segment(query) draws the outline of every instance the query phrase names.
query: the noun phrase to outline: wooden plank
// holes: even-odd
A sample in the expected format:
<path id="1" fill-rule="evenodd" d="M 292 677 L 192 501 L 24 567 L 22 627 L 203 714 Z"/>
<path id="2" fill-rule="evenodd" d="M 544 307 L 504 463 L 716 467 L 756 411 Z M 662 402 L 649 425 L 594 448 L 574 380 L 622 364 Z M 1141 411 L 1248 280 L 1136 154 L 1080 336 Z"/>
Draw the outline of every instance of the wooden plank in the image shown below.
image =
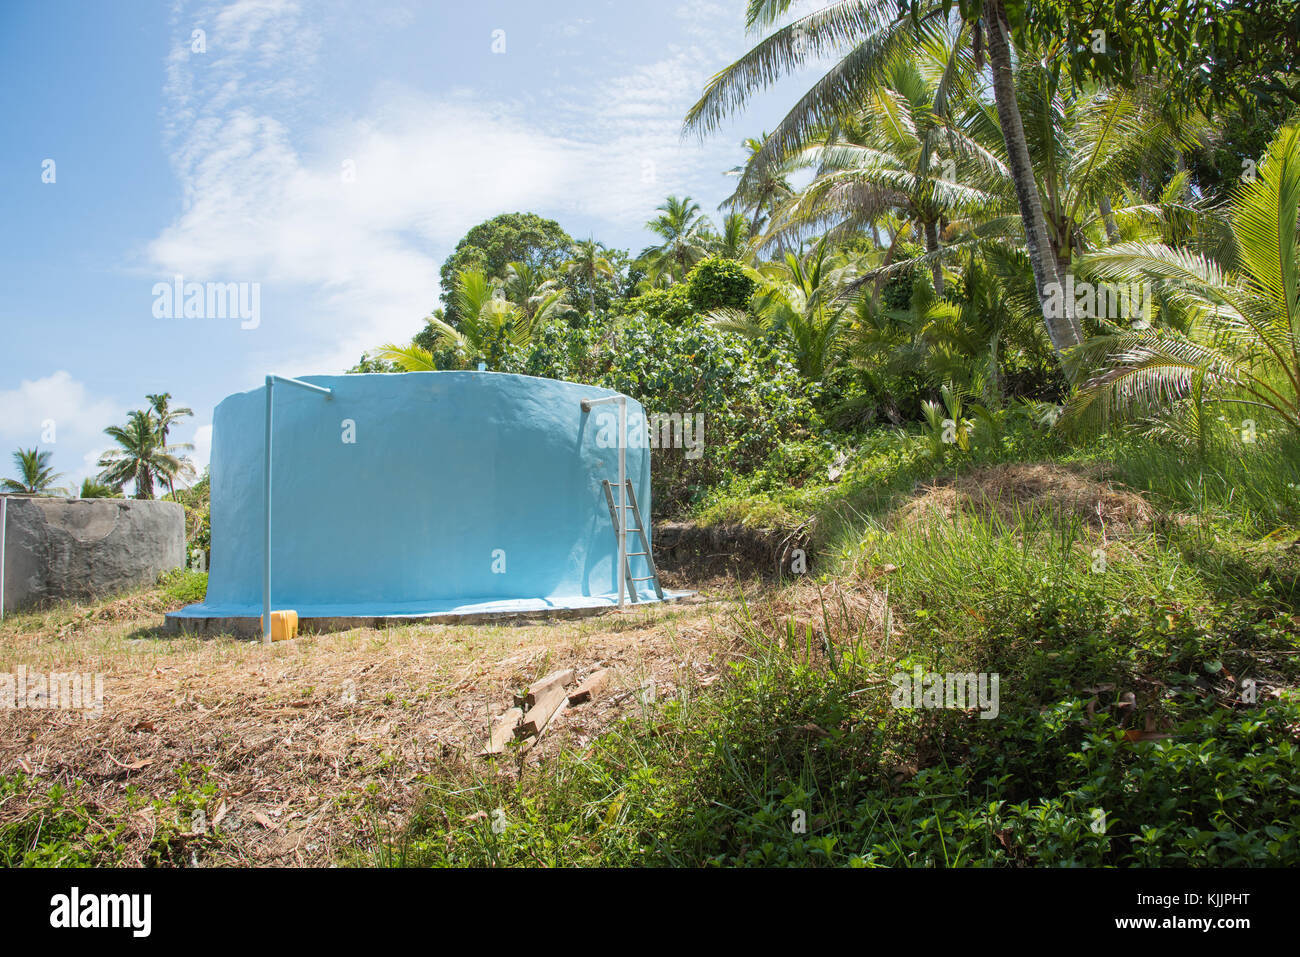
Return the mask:
<path id="1" fill-rule="evenodd" d="M 570 707 L 590 701 L 608 682 L 610 678 L 610 673 L 608 669 L 601 669 L 592 673 L 575 689 L 568 695 L 568 703 Z"/>
<path id="2" fill-rule="evenodd" d="M 537 703 L 538 697 L 541 693 L 553 687 L 567 687 L 575 682 L 576 676 L 574 669 L 564 669 L 552 673 L 530 685 L 525 695 L 515 695 L 515 706 L 525 708 L 532 708 Z"/>
<path id="3" fill-rule="evenodd" d="M 539 693 L 536 704 L 525 713 L 521 722 L 513 731 L 517 738 L 527 738 L 539 736 L 546 727 L 555 713 L 564 705 L 567 699 L 567 691 L 563 685 L 557 683 Z"/>
<path id="4" fill-rule="evenodd" d="M 524 713 L 520 707 L 513 707 L 493 721 L 489 739 L 481 755 L 501 754 L 505 749 L 507 744 L 513 737 L 515 727 L 522 718 Z"/>

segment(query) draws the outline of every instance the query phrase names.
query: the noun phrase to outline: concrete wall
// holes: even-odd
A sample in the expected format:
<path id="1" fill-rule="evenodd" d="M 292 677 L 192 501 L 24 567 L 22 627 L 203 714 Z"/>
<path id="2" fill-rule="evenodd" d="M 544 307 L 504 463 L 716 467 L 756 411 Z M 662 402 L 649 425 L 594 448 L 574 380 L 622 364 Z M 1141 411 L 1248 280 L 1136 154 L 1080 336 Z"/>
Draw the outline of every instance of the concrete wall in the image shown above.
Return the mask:
<path id="1" fill-rule="evenodd" d="M 301 616 L 421 613 L 453 599 L 506 600 L 612 595 L 616 592 L 616 538 L 600 482 L 617 478 L 617 429 L 605 428 L 618 407 L 608 404 L 583 414 L 580 400 L 613 395 L 609 390 L 540 378 L 477 372 L 424 372 L 386 375 L 307 376 L 305 380 L 335 390 L 331 398 L 281 384 L 274 391 L 273 593 L 275 607 L 296 609 Z M 264 388 L 226 398 L 215 410 L 211 468 L 211 556 L 207 599 L 193 614 L 259 615 L 262 600 Z M 650 451 L 643 442 L 627 451 L 628 469 L 644 515 L 650 515 Z M 645 434 L 644 410 L 628 400 L 629 431 Z M 633 574 L 646 575 L 640 559 Z M 633 535 L 628 550 L 640 550 Z"/>
<path id="2" fill-rule="evenodd" d="M 44 497 L 7 496 L 5 540 L 4 610 L 8 612 L 43 601 L 91 598 L 153 583 L 162 572 L 185 564 L 185 509 L 173 502 L 102 499 L 85 500 Z"/>

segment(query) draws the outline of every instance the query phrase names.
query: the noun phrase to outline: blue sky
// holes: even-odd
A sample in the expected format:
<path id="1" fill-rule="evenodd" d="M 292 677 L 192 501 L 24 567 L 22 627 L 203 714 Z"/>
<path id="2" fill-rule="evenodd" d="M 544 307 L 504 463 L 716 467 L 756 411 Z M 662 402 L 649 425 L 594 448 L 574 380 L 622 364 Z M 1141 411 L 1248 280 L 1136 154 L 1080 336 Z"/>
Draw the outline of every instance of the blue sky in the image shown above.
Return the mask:
<path id="1" fill-rule="evenodd" d="M 741 160 L 740 139 L 771 126 L 808 78 L 796 78 L 757 100 L 743 118 L 705 142 L 680 139 L 681 118 L 710 76 L 748 47 L 741 0 L 640 4 L 619 0 L 357 4 L 251 0 L 203 4 L 18 2 L 0 4 L 0 112 L 7 125 L 0 153 L 0 309 L 4 332 L 0 363 L 0 474 L 11 475 L 9 451 L 37 444 L 52 450 L 63 484 L 80 483 L 108 443 L 101 430 L 144 402 L 144 394 L 165 391 L 197 413 L 173 438 L 196 443 L 195 463 L 206 465 L 212 409 L 225 395 L 259 385 L 265 374 L 341 373 L 368 347 L 413 336 L 438 298 L 437 267 L 469 227 L 499 212 L 530 210 L 557 219 L 571 235 L 637 251 L 649 241 L 643 225 L 667 194 L 692 194 L 709 213 L 730 190 L 723 172 Z M 179 275 L 188 281 L 259 284 L 261 313 L 255 329 L 226 318 L 156 318 L 154 285 Z"/>

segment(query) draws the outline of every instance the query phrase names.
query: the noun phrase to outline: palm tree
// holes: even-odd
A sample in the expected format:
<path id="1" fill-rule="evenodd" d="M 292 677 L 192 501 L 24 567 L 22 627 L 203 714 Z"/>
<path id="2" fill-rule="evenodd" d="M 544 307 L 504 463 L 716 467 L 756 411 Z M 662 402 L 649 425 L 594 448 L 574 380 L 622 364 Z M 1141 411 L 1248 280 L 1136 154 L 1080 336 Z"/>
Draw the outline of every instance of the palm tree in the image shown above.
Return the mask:
<path id="1" fill-rule="evenodd" d="M 84 499 L 112 498 L 120 496 L 120 491 L 108 485 L 100 483 L 91 478 L 84 478 L 79 493 L 79 498 Z"/>
<path id="2" fill-rule="evenodd" d="M 752 230 L 750 221 L 743 212 L 731 212 L 724 217 L 721 232 L 715 237 L 712 253 L 722 257 L 739 261 L 752 262 L 754 256 L 751 242 Z"/>
<path id="3" fill-rule="evenodd" d="M 1009 346 L 1026 355 L 1039 354 L 1042 331 L 1018 293 L 1025 261 L 1022 250 L 988 246 L 978 251 L 972 248 L 959 282 L 944 298 L 928 303 L 921 313 L 915 340 L 921 348 L 920 365 L 928 381 L 936 387 L 948 383 L 965 395 L 976 396 L 985 407 L 996 410 L 1004 405 L 1004 357 Z"/>
<path id="4" fill-rule="evenodd" d="M 1016 95 L 1023 121 L 1051 257 L 1062 280 L 1071 270 L 1073 256 L 1093 246 L 1120 240 L 1117 218 L 1146 212 L 1149 218 L 1157 212 L 1139 199 L 1135 208 L 1112 209 L 1111 195 L 1124 196 L 1122 184 L 1136 182 L 1146 174 L 1168 168 L 1177 148 L 1194 140 L 1203 126 L 1197 118 L 1173 119 L 1155 106 L 1150 93 L 1108 88 L 1077 87 L 1059 78 L 1046 56 L 1024 58 L 1015 72 Z M 998 150 L 1005 149 L 998 116 L 992 104 L 978 102 L 962 122 L 974 138 Z M 992 176 L 984 180 L 985 188 L 998 190 L 1011 199 L 1015 188 L 1008 166 L 979 170 Z M 1177 187 L 1164 199 L 1173 200 Z"/>
<path id="5" fill-rule="evenodd" d="M 4 491 L 22 494 L 59 494 L 62 490 L 54 487 L 54 483 L 63 473 L 55 473 L 49 464 L 53 452 L 42 452 L 37 448 L 26 450 L 20 448 L 13 453 L 13 459 L 19 475 L 19 479 L 6 478 L 0 484 Z"/>
<path id="6" fill-rule="evenodd" d="M 1025 233 L 1025 240 L 1046 327 L 1056 352 L 1062 354 L 1082 342 L 1082 332 L 1070 303 L 1059 317 L 1049 305 L 1050 287 L 1064 281 L 1051 254 L 1046 224 L 1035 180 L 1023 123 L 1015 90 L 1009 20 L 1002 0 L 985 0 L 980 24 L 982 36 L 986 36 L 995 105 L 1008 158 L 1008 165 Z"/>
<path id="7" fill-rule="evenodd" d="M 156 479 L 171 483 L 176 476 L 191 473 L 193 468 L 182 458 L 176 455 L 176 447 L 166 446 L 163 442 L 157 420 L 150 411 L 135 410 L 130 413 L 126 426 L 109 426 L 104 433 L 116 441 L 120 448 L 105 452 L 98 461 L 101 471 L 98 481 L 117 487 L 130 480 L 134 485 L 136 499 L 153 499 Z"/>
<path id="8" fill-rule="evenodd" d="M 948 3 L 943 0 L 838 0 L 772 31 L 741 58 L 714 76 L 685 118 L 685 131 L 706 134 L 717 129 L 724 119 L 742 109 L 752 95 L 814 59 L 834 54 L 840 57 L 786 115 L 748 165 L 748 176 L 758 176 L 811 144 L 879 84 L 887 64 L 947 30 Z M 1012 44 L 1003 0 L 987 0 L 969 24 L 978 68 L 982 69 L 983 49 L 987 46 L 994 98 L 1045 324 L 1058 355 L 1078 344 L 1082 335 L 1071 309 L 1059 317 L 1050 306 L 1050 283 L 1060 281 L 1050 248 L 1014 86 Z M 770 28 L 789 10 L 794 0 L 751 0 L 747 9 L 747 28 L 752 31 Z M 947 102 L 939 102 L 936 112 L 947 113 Z"/>
<path id="9" fill-rule="evenodd" d="M 671 195 L 656 210 L 661 214 L 646 224 L 647 228 L 663 240 L 659 245 L 648 247 L 641 252 L 639 259 L 646 264 L 647 272 L 654 276 L 666 275 L 672 281 L 681 281 L 692 266 L 708 255 L 706 237 L 709 221 L 702 215 L 700 206 L 688 196 L 680 198 Z"/>
<path id="10" fill-rule="evenodd" d="M 938 109 L 937 104 L 952 104 L 969 81 L 973 68 L 960 69 L 961 34 L 939 38 L 913 57 L 898 57 L 887 66 L 881 83 L 865 95 L 864 102 L 829 134 L 827 144 L 806 149 L 801 156 L 819 171 L 813 181 L 787 203 L 777 216 L 776 231 L 801 231 L 816 225 L 835 238 L 846 237 L 899 212 L 924 241 L 936 291 L 942 296 L 946 288 L 940 255 L 941 231 L 955 228 L 956 220 L 997 207 L 998 195 L 975 184 L 996 179 L 1007 171 L 1000 159 Z M 894 255 L 891 247 L 883 265 L 888 266 Z"/>
<path id="11" fill-rule="evenodd" d="M 193 411 L 188 407 L 170 408 L 171 393 L 147 394 L 146 396 L 154 415 L 162 447 L 168 448 L 168 435 L 172 426 L 181 419 L 193 416 Z M 165 475 L 169 491 L 173 499 L 175 498 L 174 475 Z M 194 449 L 192 443 L 185 443 L 170 447 L 173 451 Z"/>
<path id="12" fill-rule="evenodd" d="M 1268 149 L 1255 180 L 1241 185 L 1233 199 L 1230 219 L 1236 254 L 1218 260 L 1194 250 L 1144 242 L 1121 242 L 1084 256 L 1079 265 L 1086 275 L 1117 282 L 1147 282 L 1157 287 L 1163 300 L 1166 323 L 1093 337 L 1078 352 L 1077 363 L 1093 373 L 1067 405 L 1061 423 L 1104 427 L 1117 420 L 1162 414 L 1193 422 L 1194 429 L 1182 431 L 1204 444 L 1204 404 L 1219 403 L 1276 415 L 1291 429 L 1300 434 L 1300 252 L 1300 127 L 1284 128 Z"/>
<path id="13" fill-rule="evenodd" d="M 376 357 L 386 362 L 393 363 L 404 372 L 438 371 L 437 362 L 431 351 L 414 342 L 404 345 L 390 343 L 380 346 L 376 351 Z"/>
<path id="14" fill-rule="evenodd" d="M 845 330 L 844 317 L 848 302 L 838 295 L 854 272 L 853 266 L 833 254 L 825 238 L 801 258 L 788 252 L 783 262 L 766 264 L 758 270 L 761 282 L 752 299 L 751 313 L 733 309 L 714 310 L 707 318 L 719 330 L 755 339 L 771 336 L 783 343 L 801 374 L 810 381 L 821 381 L 842 357 L 841 335 Z"/>
<path id="15" fill-rule="evenodd" d="M 547 277 L 540 268 L 521 262 L 509 262 L 507 266 L 504 280 L 500 283 L 500 294 L 529 317 L 531 322 L 540 316 L 542 322 L 572 311 L 572 307 L 563 301 L 563 292 L 558 281 Z"/>
<path id="16" fill-rule="evenodd" d="M 615 269 L 605 255 L 606 247 L 592 238 L 587 240 L 575 242 L 571 248 L 572 257 L 565 266 L 566 274 L 580 287 L 585 287 L 588 293 L 590 311 L 594 314 L 596 307 L 595 291 L 600 279 L 611 279 L 615 274 Z"/>
<path id="17" fill-rule="evenodd" d="M 766 130 L 761 138 L 749 137 L 741 143 L 747 154 L 746 163 L 728 170 L 727 175 L 738 177 L 739 183 L 735 191 L 719 204 L 719 210 L 730 209 L 749 215 L 749 238 L 753 239 L 763 230 L 773 211 L 792 195 L 793 190 L 788 179 L 789 168 L 770 167 L 755 175 L 747 176 L 748 167 L 753 158 L 761 149 L 768 136 Z"/>
<path id="18" fill-rule="evenodd" d="M 456 326 L 435 315 L 425 319 L 437 345 L 453 352 L 462 369 L 480 357 L 491 367 L 498 366 L 509 348 L 524 348 L 531 342 L 534 334 L 546 324 L 572 310 L 553 280 L 542 280 L 537 272 L 523 263 L 510 263 L 505 283 L 490 279 L 479 269 L 465 269 L 458 274 L 451 301 L 457 321 Z M 389 343 L 376 350 L 377 358 L 395 363 L 405 371 L 436 371 L 436 361 L 432 351 L 415 343 L 404 346 Z"/>

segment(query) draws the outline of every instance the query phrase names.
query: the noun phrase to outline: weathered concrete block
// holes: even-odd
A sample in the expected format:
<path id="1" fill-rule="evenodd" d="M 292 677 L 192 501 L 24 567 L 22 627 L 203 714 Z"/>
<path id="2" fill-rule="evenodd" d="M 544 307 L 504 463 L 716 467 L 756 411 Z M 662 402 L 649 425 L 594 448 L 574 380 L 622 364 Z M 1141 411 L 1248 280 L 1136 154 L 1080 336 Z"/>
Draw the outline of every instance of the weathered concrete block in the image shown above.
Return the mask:
<path id="1" fill-rule="evenodd" d="M 6 612 L 44 601 L 92 598 L 155 582 L 159 573 L 185 565 L 185 523 L 183 506 L 173 502 L 114 499 L 70 499 L 43 497 L 8 496 L 5 544 L 4 608 Z"/>

